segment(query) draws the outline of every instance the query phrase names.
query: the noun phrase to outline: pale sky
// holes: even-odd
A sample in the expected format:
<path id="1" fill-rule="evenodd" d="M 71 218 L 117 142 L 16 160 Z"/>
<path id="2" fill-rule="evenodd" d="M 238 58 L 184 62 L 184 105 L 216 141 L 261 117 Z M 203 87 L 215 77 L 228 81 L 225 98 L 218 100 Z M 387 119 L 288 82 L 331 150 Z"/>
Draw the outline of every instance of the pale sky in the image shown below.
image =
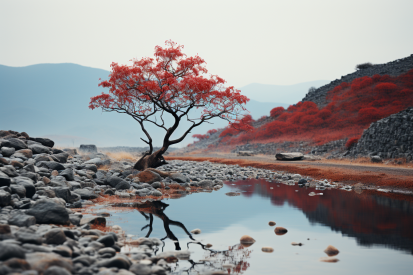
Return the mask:
<path id="1" fill-rule="evenodd" d="M 287 85 L 316 80 L 333 80 L 353 71 L 356 64 L 366 62 L 383 63 L 408 56 L 413 53 L 413 0 L 396 0 L 294 1 L 228 1 L 222 0 L 194 1 L 74 1 L 38 1 L 0 0 L 0 64 L 11 66 L 24 66 L 41 63 L 72 63 L 109 70 L 111 62 L 127 63 L 130 59 L 153 55 L 155 45 L 164 45 L 164 40 L 171 39 L 185 46 L 184 51 L 189 55 L 198 54 L 207 61 L 209 72 L 220 76 L 227 80 L 229 85 L 240 87 L 252 83 Z"/>

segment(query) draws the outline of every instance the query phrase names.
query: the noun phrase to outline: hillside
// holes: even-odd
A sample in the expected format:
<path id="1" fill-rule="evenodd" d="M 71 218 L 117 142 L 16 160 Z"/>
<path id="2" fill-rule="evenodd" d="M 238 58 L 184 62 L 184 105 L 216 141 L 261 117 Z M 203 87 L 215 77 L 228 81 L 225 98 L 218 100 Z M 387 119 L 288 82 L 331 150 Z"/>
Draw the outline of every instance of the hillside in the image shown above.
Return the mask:
<path id="1" fill-rule="evenodd" d="M 52 138 L 59 146 L 78 146 L 82 143 L 92 143 L 98 146 L 146 146 L 139 139 L 142 135 L 141 130 L 133 119 L 116 113 L 103 113 L 99 110 L 93 111 L 87 108 L 91 97 L 99 94 L 104 90 L 98 86 L 100 78 L 104 79 L 109 75 L 109 71 L 66 63 L 64 64 L 40 64 L 24 67 L 11 67 L 0 65 L 0 129 L 31 132 L 34 136 L 40 136 Z M 259 102 L 252 100 L 247 104 L 247 108 L 252 114 L 255 119 L 265 115 L 275 106 L 289 106 L 284 103 Z M 196 129 L 195 133 L 202 133 L 212 128 L 224 128 L 228 122 L 217 119 L 211 124 L 204 125 Z M 160 146 L 163 135 L 163 130 L 149 126 L 149 130 L 153 133 L 154 145 Z M 186 124 L 182 124 L 182 128 L 178 130 L 177 135 L 183 133 Z M 193 141 L 190 136 L 184 140 L 183 145 Z"/>
<path id="2" fill-rule="evenodd" d="M 403 110 L 413 105 L 413 55 L 403 59 L 361 70 L 343 77 L 342 81 L 336 80 L 306 95 L 303 101 L 291 106 L 287 109 L 279 108 L 274 108 L 268 117 L 251 123 L 254 127 L 253 131 L 240 133 L 235 129 L 227 127 L 194 144 L 194 148 L 203 148 L 208 147 L 212 149 L 217 145 L 221 148 L 225 147 L 234 149 L 237 145 L 239 150 L 252 150 L 260 147 L 259 152 L 273 153 L 277 150 L 287 150 L 293 148 L 300 151 L 308 152 L 326 144 L 330 147 L 343 147 L 347 139 L 352 138 L 356 140 L 371 123 Z M 346 83 L 346 79 L 352 80 Z"/>

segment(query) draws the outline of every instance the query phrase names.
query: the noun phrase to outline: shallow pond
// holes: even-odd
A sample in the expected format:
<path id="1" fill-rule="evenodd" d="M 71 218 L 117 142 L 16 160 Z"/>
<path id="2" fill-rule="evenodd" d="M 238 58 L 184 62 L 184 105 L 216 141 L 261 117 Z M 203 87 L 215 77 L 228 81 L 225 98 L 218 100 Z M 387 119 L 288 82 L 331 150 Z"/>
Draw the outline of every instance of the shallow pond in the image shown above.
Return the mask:
<path id="1" fill-rule="evenodd" d="M 160 251 L 183 250 L 190 249 L 191 261 L 182 260 L 172 266 L 176 274 L 202 274 L 208 270 L 223 270 L 233 274 L 327 274 L 412 274 L 413 266 L 413 205 L 411 198 L 369 191 L 359 193 L 340 190 L 322 190 L 323 195 L 308 196 L 314 189 L 300 188 L 262 180 L 246 180 L 234 182 L 226 182 L 222 189 L 208 193 L 196 193 L 180 198 L 147 203 L 144 208 L 133 206 L 126 208 L 107 207 L 103 210 L 112 214 L 107 219 L 111 225 L 120 225 L 126 233 L 141 237 L 156 237 L 164 241 L 164 247 L 160 247 Z M 335 246 L 340 252 L 335 258 L 337 262 L 322 262 L 319 258 L 326 258 L 324 251 L 329 244 Z M 238 244 L 242 235 L 249 235 L 257 241 L 251 246 L 245 247 Z M 275 235 L 274 228 L 278 226 L 284 227 L 289 231 L 283 235 Z M 269 253 L 262 252 L 261 247 L 272 247 L 275 252 Z M 202 234 L 194 235 L 187 232 L 197 228 L 201 229 Z M 226 192 L 241 192 L 240 196 L 227 196 Z M 268 225 L 269 220 L 276 222 L 276 226 L 272 227 Z M 302 243 L 302 246 L 292 246 L 292 242 Z M 133 251 L 133 247 L 125 247 L 126 251 Z M 206 249 L 205 244 L 212 244 L 212 248 Z"/>

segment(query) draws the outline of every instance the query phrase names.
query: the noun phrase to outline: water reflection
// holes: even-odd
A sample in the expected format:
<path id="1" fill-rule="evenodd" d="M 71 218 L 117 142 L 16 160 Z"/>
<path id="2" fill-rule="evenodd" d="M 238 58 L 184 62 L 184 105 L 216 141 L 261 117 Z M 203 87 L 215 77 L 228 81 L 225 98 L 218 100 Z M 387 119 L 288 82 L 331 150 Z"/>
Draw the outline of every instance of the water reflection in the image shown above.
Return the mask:
<path id="1" fill-rule="evenodd" d="M 230 182 L 226 185 L 234 190 L 241 190 L 244 197 L 249 197 L 255 194 L 270 199 L 272 204 L 276 206 L 281 206 L 286 203 L 302 211 L 310 222 L 324 225 L 329 227 L 334 231 L 340 232 L 344 235 L 355 238 L 360 245 L 367 246 L 379 245 L 405 251 L 413 255 L 413 232 L 411 229 L 413 225 L 413 209 L 412 196 L 392 194 L 391 193 L 381 194 L 375 191 L 365 190 L 361 193 L 351 192 L 333 189 L 323 191 L 324 195 L 320 196 L 309 197 L 308 193 L 314 189 L 301 189 L 297 186 L 287 186 L 262 180 L 249 180 L 247 181 Z"/>

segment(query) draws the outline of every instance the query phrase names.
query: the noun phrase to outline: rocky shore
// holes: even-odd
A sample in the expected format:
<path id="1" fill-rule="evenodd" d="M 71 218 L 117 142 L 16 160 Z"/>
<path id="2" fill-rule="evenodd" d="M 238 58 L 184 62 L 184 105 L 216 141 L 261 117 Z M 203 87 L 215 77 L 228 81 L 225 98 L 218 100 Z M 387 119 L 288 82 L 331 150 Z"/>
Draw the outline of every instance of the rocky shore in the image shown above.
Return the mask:
<path id="1" fill-rule="evenodd" d="M 309 192 L 309 196 L 322 195 L 319 191 L 328 188 L 339 188 L 350 191 L 370 187 L 364 186 L 350 186 L 325 180 L 315 180 L 296 174 L 291 174 L 250 167 L 244 167 L 206 162 L 183 161 L 177 160 L 161 167 L 157 170 L 151 169 L 140 172 L 132 169 L 133 161 L 116 161 L 101 153 L 80 154 L 74 149 L 55 149 L 53 141 L 43 138 L 33 138 L 24 133 L 9 131 L 0 131 L 0 274 L 48 274 L 97 274 L 101 275 L 120 274 L 169 274 L 171 270 L 171 263 L 191 258 L 189 251 L 175 251 L 155 253 L 162 242 L 156 238 L 139 238 L 133 242 L 139 248 L 132 253 L 121 252 L 125 243 L 125 234 L 119 226 L 106 227 L 106 219 L 102 215 L 84 216 L 79 213 L 82 208 L 94 204 L 94 200 L 114 196 L 144 201 L 151 201 L 173 196 L 183 196 L 191 193 L 218 190 L 223 186 L 223 181 L 254 179 L 261 178 L 281 184 L 296 185 L 315 189 Z M 391 190 L 380 190 L 386 192 Z"/>

